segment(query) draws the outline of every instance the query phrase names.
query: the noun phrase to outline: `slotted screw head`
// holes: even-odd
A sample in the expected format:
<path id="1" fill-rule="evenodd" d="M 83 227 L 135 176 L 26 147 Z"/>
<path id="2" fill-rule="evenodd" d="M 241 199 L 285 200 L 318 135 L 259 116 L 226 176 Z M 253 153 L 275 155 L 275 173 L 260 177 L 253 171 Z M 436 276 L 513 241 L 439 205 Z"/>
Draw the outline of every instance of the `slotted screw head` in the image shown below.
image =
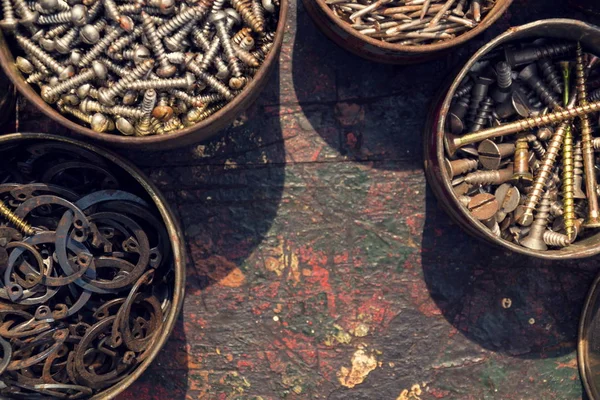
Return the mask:
<path id="1" fill-rule="evenodd" d="M 164 122 L 169 120 L 173 117 L 174 111 L 172 107 L 165 105 L 161 105 L 163 106 L 157 106 L 153 109 L 152 114 L 153 117 L 159 120 Z"/>
<path id="2" fill-rule="evenodd" d="M 15 61 L 15 63 L 18 69 L 23 73 L 27 74 L 31 74 L 35 72 L 35 68 L 32 63 L 28 60 L 20 56 L 18 56 Z"/>
<path id="3" fill-rule="evenodd" d="M 93 130 L 97 132 L 104 132 L 109 131 L 115 129 L 114 124 L 108 117 L 103 114 L 99 113 L 95 113 L 92 117 L 91 123 L 90 124 Z"/>
<path id="4" fill-rule="evenodd" d="M 71 9 L 71 22 L 76 26 L 82 26 L 86 24 L 87 22 L 87 7 L 81 4 L 75 4 Z"/>
<path id="5" fill-rule="evenodd" d="M 497 212 L 499 208 L 498 202 L 495 197 L 495 196 L 489 193 L 482 193 L 473 197 L 467 206 L 468 209 L 475 218 L 482 221 L 488 220 L 492 218 Z"/>
<path id="6" fill-rule="evenodd" d="M 39 39 L 39 41 L 38 42 L 42 49 L 46 50 L 46 51 L 50 52 L 54 51 L 56 46 L 54 40 L 43 37 L 44 38 Z"/>
<path id="7" fill-rule="evenodd" d="M 224 10 L 227 16 L 228 21 L 231 21 L 234 25 L 238 25 L 242 23 L 242 19 L 238 12 L 234 9 L 233 8 L 229 8 Z"/>
<path id="8" fill-rule="evenodd" d="M 229 85 L 231 89 L 237 90 L 242 89 L 246 82 L 246 80 L 242 77 L 232 77 L 229 81 Z"/>
<path id="9" fill-rule="evenodd" d="M 91 24 L 87 24 L 81 28 L 80 35 L 81 40 L 85 43 L 90 45 L 95 44 L 100 40 L 100 34 L 97 28 Z"/>
<path id="10" fill-rule="evenodd" d="M 146 46 L 140 45 L 135 48 L 133 57 L 132 59 L 135 64 L 139 64 L 150 58 L 152 55 L 150 51 Z"/>
<path id="11" fill-rule="evenodd" d="M 159 67 L 156 71 L 156 73 L 159 77 L 164 78 L 168 78 L 174 75 L 177 71 L 177 66 L 172 64 L 167 64 L 169 65 L 164 65 Z"/>
<path id="12" fill-rule="evenodd" d="M 116 120 L 115 124 L 117 129 L 123 134 L 129 136 L 135 134 L 135 128 L 133 124 L 127 119 L 122 117 L 118 117 Z"/>
<path id="13" fill-rule="evenodd" d="M 209 22 L 214 23 L 222 20 L 226 20 L 228 15 L 225 11 L 220 10 L 215 13 L 210 14 L 209 18 Z"/>
<path id="14" fill-rule="evenodd" d="M 131 33 L 133 30 L 135 26 L 134 22 L 133 22 L 132 18 L 126 15 L 121 15 L 119 19 L 119 26 L 125 31 L 129 33 Z"/>

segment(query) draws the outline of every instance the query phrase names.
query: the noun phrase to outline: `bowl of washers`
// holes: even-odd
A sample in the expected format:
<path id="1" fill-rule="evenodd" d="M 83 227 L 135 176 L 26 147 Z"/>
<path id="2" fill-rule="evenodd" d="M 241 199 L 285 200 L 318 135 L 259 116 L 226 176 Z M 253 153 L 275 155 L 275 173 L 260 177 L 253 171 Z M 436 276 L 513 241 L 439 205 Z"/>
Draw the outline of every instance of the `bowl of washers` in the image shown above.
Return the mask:
<path id="1" fill-rule="evenodd" d="M 600 212 L 598 204 L 598 160 L 595 150 L 600 148 L 600 140 L 593 137 L 598 131 L 598 112 L 600 108 L 600 72 L 596 55 L 600 53 L 600 28 L 580 21 L 564 19 L 549 19 L 513 28 L 492 40 L 472 57 L 435 102 L 428 120 L 425 138 L 425 167 L 429 183 L 440 204 L 461 227 L 476 237 L 519 253 L 547 259 L 580 258 L 600 253 Z"/>
<path id="2" fill-rule="evenodd" d="M 32 2 L 17 0 L 2 2 L 0 46 L 0 63 L 19 91 L 45 114 L 77 134 L 115 146 L 160 149 L 183 146 L 210 137 L 227 126 L 256 99 L 266 84 L 277 60 L 282 43 L 289 0 L 149 0 L 145 2 L 117 2 L 113 0 L 87 0 L 83 1 L 51 0 Z"/>
<path id="3" fill-rule="evenodd" d="M 0 279 L 0 398 L 69 398 L 111 399 L 131 385 L 148 367 L 165 343 L 173 328 L 182 304 L 185 280 L 185 256 L 180 228 L 165 199 L 151 182 L 135 167 L 113 153 L 69 138 L 37 133 L 17 133 L 0 136 L 0 264 L 2 268 Z"/>
<path id="4" fill-rule="evenodd" d="M 358 56 L 377 62 L 400 64 L 409 64 L 429 60 L 471 39 L 489 28 L 510 6 L 513 0 L 330 0 L 304 0 L 304 6 L 318 27 L 335 43 Z"/>

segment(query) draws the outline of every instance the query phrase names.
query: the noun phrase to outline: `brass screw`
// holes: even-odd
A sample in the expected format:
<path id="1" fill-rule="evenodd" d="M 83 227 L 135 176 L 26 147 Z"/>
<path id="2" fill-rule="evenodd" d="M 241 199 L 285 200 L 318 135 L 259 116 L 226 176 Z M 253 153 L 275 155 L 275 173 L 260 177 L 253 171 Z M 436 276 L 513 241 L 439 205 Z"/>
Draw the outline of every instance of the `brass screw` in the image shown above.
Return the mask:
<path id="1" fill-rule="evenodd" d="M 585 174 L 586 192 L 588 200 L 588 216 L 583 226 L 592 228 L 596 228 L 600 227 L 600 208 L 596 191 L 597 182 L 595 172 L 594 148 L 592 142 L 592 129 L 588 115 L 580 115 L 581 129 L 581 137 L 583 156 L 583 161 Z M 580 106 L 584 106 L 588 105 L 585 74 L 583 60 L 583 54 L 581 45 L 578 41 L 576 52 L 576 84 L 577 94 Z"/>
<path id="2" fill-rule="evenodd" d="M 574 208 L 574 154 L 573 135 L 570 123 L 566 128 L 565 133 L 563 147 L 563 171 L 562 178 L 563 200 L 563 216 L 566 234 L 568 238 L 571 242 L 575 240 L 575 236 L 576 232 L 575 227 L 576 216 Z M 564 99 L 564 103 L 567 104 L 569 100 L 570 74 L 570 67 L 568 62 L 561 63 L 564 82 L 564 88 L 563 93 Z"/>
<path id="3" fill-rule="evenodd" d="M 459 148 L 488 139 L 510 135 L 526 130 L 558 123 L 577 117 L 600 111 L 600 101 L 584 104 L 571 108 L 520 120 L 495 127 L 485 129 L 459 137 L 446 132 L 444 139 L 445 148 L 450 156 L 453 156 Z"/>
<path id="4" fill-rule="evenodd" d="M 529 161 L 530 157 L 528 141 L 526 134 L 518 136 L 515 144 L 514 159 L 514 172 L 511 181 L 515 184 L 530 184 L 533 180 L 533 176 L 529 170 Z"/>
<path id="5" fill-rule="evenodd" d="M 11 211 L 1 199 L 0 202 L 0 214 L 18 229 L 25 234 L 31 237 L 35 232 L 34 228 L 27 223 Z"/>

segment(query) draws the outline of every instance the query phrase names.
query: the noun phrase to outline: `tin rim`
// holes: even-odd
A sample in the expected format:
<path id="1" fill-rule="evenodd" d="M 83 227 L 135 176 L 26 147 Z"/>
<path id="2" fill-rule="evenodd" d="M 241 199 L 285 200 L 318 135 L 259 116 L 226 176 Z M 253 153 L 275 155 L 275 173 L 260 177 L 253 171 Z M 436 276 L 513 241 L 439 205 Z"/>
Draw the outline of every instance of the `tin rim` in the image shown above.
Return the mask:
<path id="1" fill-rule="evenodd" d="M 172 305 L 165 319 L 163 327 L 159 337 L 149 355 L 128 377 L 109 388 L 91 397 L 92 400 L 105 400 L 112 399 L 121 393 L 137 380 L 150 365 L 161 350 L 171 333 L 182 307 L 185 289 L 185 272 L 186 258 L 180 224 L 168 204 L 165 198 L 159 190 L 149 179 L 145 174 L 132 164 L 113 152 L 81 141 L 61 136 L 43 133 L 13 133 L 0 136 L 0 144 L 17 144 L 28 140 L 57 141 L 80 147 L 100 155 L 124 170 L 139 183 L 151 198 L 161 215 L 170 238 L 173 255 L 173 267 L 175 275 L 172 299 Z"/>
<path id="2" fill-rule="evenodd" d="M 569 38 L 575 40 L 580 40 L 600 52 L 600 28 L 594 25 L 571 19 L 548 19 L 534 22 L 510 29 L 492 40 L 476 52 L 454 78 L 452 83 L 444 94 L 439 94 L 443 100 L 440 106 L 435 108 L 432 112 L 433 117 L 427 124 L 425 135 L 425 165 L 430 185 L 435 188 L 434 193 L 447 213 L 464 229 L 469 233 L 487 242 L 503 247 L 516 253 L 550 260 L 583 258 L 592 256 L 600 253 L 600 232 L 590 237 L 562 249 L 542 251 L 528 249 L 495 236 L 491 232 L 485 225 L 471 216 L 467 209 L 462 206 L 443 170 L 445 151 L 443 142 L 445 130 L 445 122 L 454 93 L 471 68 L 478 60 L 501 44 L 517 39 L 540 36 L 542 31 L 545 36 L 560 38 Z"/>
<path id="3" fill-rule="evenodd" d="M 241 93 L 221 109 L 206 119 L 194 125 L 170 134 L 141 137 L 102 133 L 96 132 L 64 116 L 43 100 L 33 87 L 26 82 L 23 76 L 16 66 L 14 57 L 8 45 L 4 33 L 0 31 L 0 65 L 19 92 L 24 96 L 38 109 L 48 117 L 75 133 L 94 140 L 115 146 L 126 147 L 134 147 L 142 149 L 150 147 L 159 148 L 169 148 L 178 147 L 211 137 L 226 127 L 244 110 L 253 102 L 265 86 L 277 60 L 282 46 L 288 12 L 289 0 L 281 0 L 279 15 L 274 41 L 274 45 L 256 74 Z M 207 132 L 203 135 L 199 135 L 200 132 Z M 196 138 L 194 134 L 201 136 Z"/>
<path id="4" fill-rule="evenodd" d="M 384 42 L 364 35 L 355 30 L 349 25 L 336 16 L 328 6 L 325 0 L 304 0 L 305 3 L 314 2 L 317 6 L 328 18 L 332 22 L 350 36 L 375 47 L 397 52 L 402 52 L 416 54 L 435 52 L 447 49 L 461 44 L 475 37 L 490 27 L 508 8 L 511 4 L 513 0 L 499 0 L 480 23 L 476 27 L 465 33 L 453 39 L 448 40 L 438 44 L 431 44 L 411 46 L 397 44 Z"/>

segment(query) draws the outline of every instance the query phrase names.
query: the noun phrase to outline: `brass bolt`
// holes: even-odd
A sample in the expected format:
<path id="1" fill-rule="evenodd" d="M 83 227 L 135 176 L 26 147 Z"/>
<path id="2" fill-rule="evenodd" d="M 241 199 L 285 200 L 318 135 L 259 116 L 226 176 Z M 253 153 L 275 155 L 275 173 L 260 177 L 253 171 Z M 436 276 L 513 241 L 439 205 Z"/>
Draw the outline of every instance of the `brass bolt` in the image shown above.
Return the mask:
<path id="1" fill-rule="evenodd" d="M 514 157 L 514 172 L 511 181 L 515 184 L 530 184 L 533 180 L 533 176 L 529 169 L 529 160 L 530 158 L 528 141 L 526 134 L 518 136 L 515 144 Z"/>
<path id="2" fill-rule="evenodd" d="M 35 232 L 34 228 L 32 227 L 22 219 L 12 212 L 8 206 L 0 199 L 0 214 L 8 221 L 12 224 L 18 229 L 25 234 L 31 237 Z"/>

